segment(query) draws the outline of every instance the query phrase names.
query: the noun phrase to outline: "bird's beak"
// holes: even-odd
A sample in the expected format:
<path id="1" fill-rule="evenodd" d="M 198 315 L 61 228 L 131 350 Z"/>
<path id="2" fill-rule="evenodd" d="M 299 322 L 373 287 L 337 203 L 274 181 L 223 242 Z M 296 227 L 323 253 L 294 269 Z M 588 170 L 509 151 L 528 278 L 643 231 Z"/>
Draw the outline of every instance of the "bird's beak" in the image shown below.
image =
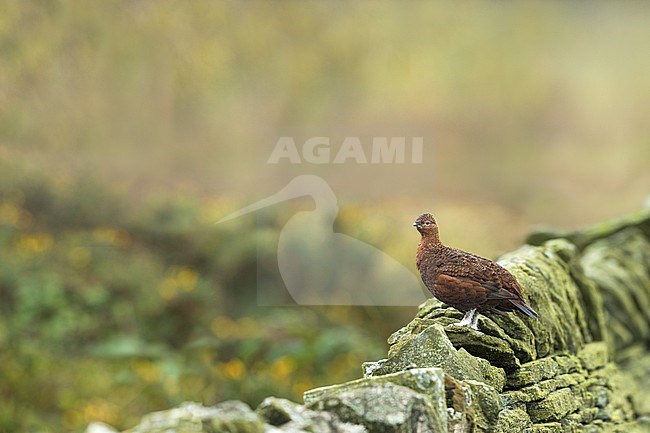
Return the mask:
<path id="1" fill-rule="evenodd" d="M 412 226 L 417 228 L 419 231 L 422 227 L 421 225 L 417 223 L 413 223 Z"/>

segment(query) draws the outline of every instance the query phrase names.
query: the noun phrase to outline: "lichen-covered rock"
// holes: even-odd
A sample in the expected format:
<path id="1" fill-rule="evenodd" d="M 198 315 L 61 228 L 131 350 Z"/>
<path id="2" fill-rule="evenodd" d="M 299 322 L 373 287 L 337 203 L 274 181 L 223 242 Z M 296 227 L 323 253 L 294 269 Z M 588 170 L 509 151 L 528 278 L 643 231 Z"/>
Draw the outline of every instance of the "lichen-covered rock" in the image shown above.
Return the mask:
<path id="1" fill-rule="evenodd" d="M 484 333 L 478 334 L 465 327 L 450 326 L 445 328 L 447 336 L 454 346 L 462 348 L 466 350 L 474 356 L 489 360 L 492 365 L 498 367 L 502 368 L 506 371 L 513 371 L 520 367 L 520 362 L 506 339 L 494 337 Z"/>
<path id="2" fill-rule="evenodd" d="M 547 357 L 524 364 L 517 370 L 508 375 L 506 384 L 510 388 L 517 388 L 539 382 L 544 379 L 549 379 L 560 373 L 560 367 L 557 361 L 552 357 Z"/>
<path id="3" fill-rule="evenodd" d="M 441 419 L 447 423 L 448 432 L 460 432 L 465 431 L 488 432 L 492 431 L 497 422 L 502 406 L 501 397 L 495 388 L 481 381 L 469 380 L 460 381 L 449 375 L 439 368 L 415 368 L 396 373 L 361 379 L 339 385 L 319 388 L 306 392 L 304 396 L 306 406 L 320 410 L 330 410 L 335 407 L 335 412 L 344 419 L 354 419 L 368 427 L 370 425 L 353 417 L 349 418 L 342 414 L 349 414 L 349 408 L 340 408 L 340 397 L 349 398 L 352 392 L 359 395 L 368 393 L 370 388 L 382 389 L 387 384 L 405 387 L 417 392 L 434 406 Z M 389 387 L 391 393 L 393 388 Z"/>
<path id="4" fill-rule="evenodd" d="M 308 406 L 318 410 L 334 412 L 343 420 L 351 423 L 364 425 L 370 432 L 385 433 L 398 432 L 402 433 L 429 432 L 446 432 L 447 428 L 445 413 L 441 412 L 439 405 L 426 396 L 406 387 L 389 383 L 369 383 L 349 389 L 342 388 L 339 392 L 329 394 L 323 398 L 313 402 Z"/>
<path id="5" fill-rule="evenodd" d="M 583 368 L 590 371 L 604 366 L 609 361 L 609 353 L 607 345 L 603 342 L 596 342 L 586 345 L 577 355 Z"/>
<path id="6" fill-rule="evenodd" d="M 623 360 L 618 364 L 621 374 L 620 379 L 624 381 L 624 385 L 628 392 L 635 413 L 647 417 L 650 423 L 650 359 L 647 348 L 643 346 L 637 345 L 633 348 L 628 349 L 628 358 Z"/>
<path id="7" fill-rule="evenodd" d="M 230 433 L 262 433 L 266 430 L 263 421 L 248 405 L 238 401 L 227 401 L 213 407 L 205 407 L 197 403 L 184 403 L 180 407 L 165 411 L 151 413 L 143 418 L 137 426 L 127 431 L 129 433 L 166 433 L 170 432 L 181 433 L 211 432 Z"/>
<path id="8" fill-rule="evenodd" d="M 582 263 L 586 276 L 596 283 L 604 299 L 604 308 L 608 315 L 607 328 L 612 335 L 613 353 L 617 354 L 621 349 L 638 341 L 648 340 L 650 333 L 650 243 L 641 230 L 632 227 L 623 230 L 611 236 L 597 241 L 585 248 L 582 258 Z"/>
<path id="9" fill-rule="evenodd" d="M 444 383 L 445 379 L 445 374 L 443 370 L 439 368 L 413 368 L 392 374 L 388 374 L 375 377 L 359 379 L 345 383 L 317 388 L 305 392 L 303 397 L 306 405 L 309 406 L 332 395 L 345 391 L 366 387 L 373 384 L 376 385 L 390 383 L 402 386 L 408 387 L 427 396 L 433 400 L 444 399 L 445 395 Z M 443 410 L 444 406 L 444 402 L 440 402 L 440 409 Z"/>
<path id="10" fill-rule="evenodd" d="M 636 227 L 644 233 L 645 237 L 650 239 L 650 208 L 645 208 L 634 213 L 597 224 L 588 228 L 576 231 L 561 231 L 549 229 L 540 229 L 530 234 L 526 239 L 526 243 L 533 245 L 541 245 L 549 240 L 561 238 L 566 239 L 575 245 L 581 250 L 598 240 L 603 238 L 610 237 L 623 230 L 629 227 Z"/>
<path id="11" fill-rule="evenodd" d="M 470 417 L 477 430 L 483 432 L 491 432 L 496 424 L 500 413 L 502 410 L 502 403 L 498 392 L 492 387 L 484 383 L 471 380 L 461 382 L 469 388 L 471 401 L 470 402 Z"/>
<path id="12" fill-rule="evenodd" d="M 547 398 L 550 394 L 556 390 L 579 384 L 584 380 L 584 376 L 577 373 L 569 373 L 571 374 L 560 375 L 516 390 L 504 392 L 502 396 L 505 407 L 520 407 L 522 403 L 527 403 L 536 401 L 540 401 Z"/>
<path id="13" fill-rule="evenodd" d="M 118 433 L 118 431 L 112 427 L 104 423 L 100 422 L 94 422 L 90 424 L 89 424 L 84 433 Z"/>
<path id="14" fill-rule="evenodd" d="M 570 388 L 563 388 L 550 393 L 541 400 L 529 403 L 527 412 L 533 422 L 560 420 L 566 415 L 580 408 L 581 402 Z"/>
<path id="15" fill-rule="evenodd" d="M 376 377 L 385 374 L 402 371 L 412 368 L 439 367 L 458 380 L 472 379 L 484 382 L 499 390 L 503 389 L 505 381 L 505 374 L 502 369 L 492 366 L 488 361 L 471 355 L 464 349 L 456 350 L 440 324 L 432 324 L 416 335 L 409 335 L 400 346 L 380 367 L 373 372 L 372 377 Z"/>
<path id="16" fill-rule="evenodd" d="M 330 406 L 322 402 L 332 401 L 331 398 L 341 396 L 347 397 L 352 393 L 359 396 L 373 387 L 379 389 L 387 389 L 391 391 L 399 390 L 401 395 L 406 395 L 401 388 L 408 388 L 426 399 L 428 407 L 434 411 L 430 415 L 435 419 L 440 419 L 444 425 L 447 421 L 447 389 L 449 381 L 441 368 L 415 368 L 395 373 L 361 379 L 342 384 L 318 388 L 308 391 L 304 395 L 305 404 L 311 408 L 323 408 L 327 411 Z M 392 416 L 389 423 L 396 423 L 396 417 Z M 389 388 L 381 388 L 389 384 Z M 393 388 L 394 384 L 400 388 Z M 415 407 L 420 407 L 418 403 Z"/>
<path id="17" fill-rule="evenodd" d="M 530 417 L 526 411 L 522 409 L 503 409 L 498 415 L 497 422 L 494 431 L 496 433 L 508 433 L 525 431 L 531 427 L 532 423 Z"/>
<path id="18" fill-rule="evenodd" d="M 570 243 L 563 240 L 552 240 L 539 247 L 525 246 L 503 257 L 499 263 L 508 269 L 518 280 L 540 317 L 537 321 L 516 316 L 512 320 L 525 320 L 526 325 L 533 331 L 537 356 L 542 357 L 555 353 L 565 351 L 574 353 L 592 339 L 587 322 L 589 319 L 585 311 L 583 297 L 580 288 L 572 278 L 571 267 L 577 265 L 577 249 Z M 509 329 L 508 325 L 503 328 Z"/>
<path id="19" fill-rule="evenodd" d="M 360 425 L 356 425 L 340 421 L 334 413 L 311 410 L 302 405 L 283 399 L 272 397 L 268 397 L 259 405 L 256 411 L 271 427 L 266 428 L 265 433 L 297 433 L 301 432 L 320 433 L 367 433 L 366 428 Z"/>

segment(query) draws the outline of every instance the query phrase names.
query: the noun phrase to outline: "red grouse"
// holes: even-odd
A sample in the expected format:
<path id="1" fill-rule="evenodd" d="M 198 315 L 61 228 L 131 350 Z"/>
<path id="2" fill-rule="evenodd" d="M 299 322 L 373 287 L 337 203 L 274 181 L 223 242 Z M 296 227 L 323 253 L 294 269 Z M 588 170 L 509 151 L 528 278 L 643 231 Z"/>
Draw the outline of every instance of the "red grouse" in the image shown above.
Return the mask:
<path id="1" fill-rule="evenodd" d="M 419 216 L 413 224 L 421 234 L 421 240 L 417 248 L 416 264 L 426 287 L 439 300 L 465 313 L 465 315 L 459 325 L 477 330 L 478 312 L 491 312 L 502 313 L 517 310 L 532 318 L 538 318 L 537 313 L 523 301 L 521 287 L 513 276 L 504 268 L 489 260 L 464 251 L 443 245 L 440 241 L 438 227 L 433 215 L 426 213 Z"/>

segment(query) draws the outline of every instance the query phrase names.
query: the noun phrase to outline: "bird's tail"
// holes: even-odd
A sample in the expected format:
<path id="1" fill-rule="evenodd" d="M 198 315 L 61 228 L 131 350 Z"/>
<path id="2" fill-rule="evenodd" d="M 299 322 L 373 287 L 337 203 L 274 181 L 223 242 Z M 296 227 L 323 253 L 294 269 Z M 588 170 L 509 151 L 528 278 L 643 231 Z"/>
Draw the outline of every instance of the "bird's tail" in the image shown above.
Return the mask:
<path id="1" fill-rule="evenodd" d="M 529 317 L 537 319 L 538 318 L 538 314 L 530 307 L 523 301 L 519 300 L 510 300 L 510 302 L 514 305 L 522 312 Z"/>

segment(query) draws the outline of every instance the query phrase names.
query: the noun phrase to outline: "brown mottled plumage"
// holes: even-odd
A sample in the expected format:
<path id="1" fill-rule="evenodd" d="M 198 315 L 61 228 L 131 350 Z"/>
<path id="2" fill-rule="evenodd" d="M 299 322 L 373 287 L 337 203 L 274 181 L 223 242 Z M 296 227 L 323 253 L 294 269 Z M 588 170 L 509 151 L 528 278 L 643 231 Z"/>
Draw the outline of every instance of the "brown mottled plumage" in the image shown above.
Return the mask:
<path id="1" fill-rule="evenodd" d="M 525 303 L 522 297 L 522 289 L 514 277 L 504 268 L 489 260 L 464 251 L 443 245 L 440 241 L 437 223 L 431 214 L 425 213 L 417 218 L 414 225 L 422 236 L 417 250 L 416 263 L 424 284 L 437 299 L 466 313 L 460 325 L 469 325 L 472 329 L 477 329 L 478 312 L 493 312 L 502 313 L 517 310 L 532 318 L 537 318 L 537 313 Z"/>

